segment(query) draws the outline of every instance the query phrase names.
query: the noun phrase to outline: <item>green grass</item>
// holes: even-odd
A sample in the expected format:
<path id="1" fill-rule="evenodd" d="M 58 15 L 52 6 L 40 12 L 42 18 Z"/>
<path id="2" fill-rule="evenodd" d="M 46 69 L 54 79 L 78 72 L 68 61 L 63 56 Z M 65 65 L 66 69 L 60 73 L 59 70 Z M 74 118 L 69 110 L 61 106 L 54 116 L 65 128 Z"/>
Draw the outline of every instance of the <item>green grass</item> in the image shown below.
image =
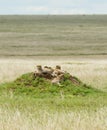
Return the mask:
<path id="1" fill-rule="evenodd" d="M 70 81 L 72 80 L 69 79 L 70 77 L 69 73 L 64 75 L 64 79 L 65 80 L 61 81 L 61 85 L 53 84 L 48 80 L 44 78 L 37 77 L 36 79 L 33 74 L 34 73 L 28 73 L 26 74 L 25 74 L 18 78 L 13 82 L 5 84 L 4 85 L 6 89 L 15 93 L 15 94 L 19 94 L 30 95 L 36 97 L 50 97 L 59 96 L 61 95 L 65 97 L 70 96 L 72 97 L 73 95 L 76 96 L 85 96 L 89 94 L 92 94 L 100 92 L 96 89 L 86 85 L 87 84 L 83 84 L 80 80 L 79 82 L 79 79 L 75 77 L 75 80 L 77 80 L 79 84 L 76 84 Z"/>
<path id="2" fill-rule="evenodd" d="M 69 80 L 68 79 L 69 75 L 65 75 L 64 81 L 61 84 L 61 86 L 56 85 L 52 85 L 50 82 L 43 78 L 38 78 L 34 79 L 33 74 L 34 73 L 27 73 L 18 78 L 14 81 L 9 83 L 2 84 L 0 87 L 0 106 L 5 107 L 6 104 L 9 108 L 15 109 L 17 108 L 22 111 L 26 111 L 29 109 L 36 108 L 37 110 L 41 109 L 42 110 L 44 109 L 50 111 L 54 111 L 58 110 L 59 111 L 63 111 L 63 109 L 68 111 L 68 110 L 72 109 L 73 111 L 77 110 L 77 111 L 82 109 L 93 110 L 97 109 L 98 107 L 105 106 L 107 105 L 106 98 L 107 98 L 107 94 L 96 89 L 91 87 L 84 84 L 76 78 L 80 83 L 80 85 L 76 85 L 74 84 Z M 34 109 L 34 113 L 37 114 L 35 111 Z"/>

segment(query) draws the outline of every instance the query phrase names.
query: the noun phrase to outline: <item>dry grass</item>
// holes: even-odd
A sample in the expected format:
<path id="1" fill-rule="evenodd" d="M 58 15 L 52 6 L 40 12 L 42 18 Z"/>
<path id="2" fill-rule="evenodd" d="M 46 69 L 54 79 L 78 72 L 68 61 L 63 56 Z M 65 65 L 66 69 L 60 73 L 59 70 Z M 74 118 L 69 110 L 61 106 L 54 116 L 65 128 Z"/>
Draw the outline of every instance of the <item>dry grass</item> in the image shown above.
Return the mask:
<path id="1" fill-rule="evenodd" d="M 0 109 L 0 130 L 106 130 L 107 128 L 107 109 L 106 107 L 104 108 L 99 109 L 95 112 L 88 113 L 88 112 L 84 110 L 85 111 L 75 112 L 60 112 L 62 113 L 56 112 L 53 114 L 46 111 L 41 111 L 37 114 L 41 116 L 39 116 L 34 118 L 28 111 L 27 115 L 22 113 L 18 110 L 17 110 L 14 112 L 8 109 L 9 110 L 4 109 Z"/>

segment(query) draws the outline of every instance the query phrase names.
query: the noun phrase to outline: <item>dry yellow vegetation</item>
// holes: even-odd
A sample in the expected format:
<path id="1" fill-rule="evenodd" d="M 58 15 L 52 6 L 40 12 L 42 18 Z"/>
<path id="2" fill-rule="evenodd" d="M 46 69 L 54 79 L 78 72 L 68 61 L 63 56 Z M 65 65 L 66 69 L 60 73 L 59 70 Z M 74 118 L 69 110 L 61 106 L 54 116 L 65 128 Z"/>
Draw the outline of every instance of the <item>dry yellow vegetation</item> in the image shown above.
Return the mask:
<path id="1" fill-rule="evenodd" d="M 30 112 L 28 112 L 25 114 L 18 110 L 14 111 L 12 111 L 8 108 L 9 109 L 5 109 L 1 108 L 0 111 L 0 130 L 106 130 L 107 128 L 107 107 L 98 109 L 96 110 L 98 111 L 89 113 L 86 110 L 77 112 L 71 112 L 73 111 L 68 112 L 64 112 L 64 111 L 60 113 L 58 112 L 53 113 L 55 114 L 50 113 L 47 111 L 39 111 L 38 113 L 38 117 L 33 118 L 33 117 Z M 34 107 L 35 111 L 37 110 Z"/>

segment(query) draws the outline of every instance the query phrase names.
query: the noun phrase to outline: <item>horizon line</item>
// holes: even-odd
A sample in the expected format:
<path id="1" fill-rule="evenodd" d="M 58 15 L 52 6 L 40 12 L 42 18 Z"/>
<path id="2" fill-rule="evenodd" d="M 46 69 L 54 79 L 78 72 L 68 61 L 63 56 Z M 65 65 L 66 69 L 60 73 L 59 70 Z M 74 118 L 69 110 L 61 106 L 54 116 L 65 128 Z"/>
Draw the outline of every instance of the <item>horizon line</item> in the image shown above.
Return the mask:
<path id="1" fill-rule="evenodd" d="M 99 13 L 91 13 L 93 14 L 90 13 L 88 14 L 0 14 L 1 15 L 45 15 L 43 16 L 47 15 L 51 15 L 49 16 L 54 15 L 107 15 L 107 12 L 106 14 L 104 13 L 99 14 L 101 13 L 97 14 Z"/>

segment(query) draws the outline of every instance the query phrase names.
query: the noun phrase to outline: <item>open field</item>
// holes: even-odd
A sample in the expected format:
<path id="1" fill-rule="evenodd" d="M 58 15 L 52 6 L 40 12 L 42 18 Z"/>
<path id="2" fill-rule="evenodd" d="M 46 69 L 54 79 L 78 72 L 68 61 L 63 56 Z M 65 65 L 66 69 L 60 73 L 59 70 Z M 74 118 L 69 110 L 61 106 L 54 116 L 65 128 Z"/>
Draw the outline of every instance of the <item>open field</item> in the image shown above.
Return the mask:
<path id="1" fill-rule="evenodd" d="M 81 57 L 85 55 L 91 56 L 98 55 L 96 56 L 103 55 L 107 55 L 107 51 L 106 53 L 107 47 L 107 15 L 99 15 L 85 16 L 87 15 L 75 16 L 52 16 L 46 15 L 48 16 L 0 16 L 0 57 L 25 57 L 34 58 L 37 56 L 71 56 L 76 55 Z"/>
<path id="2" fill-rule="evenodd" d="M 79 16 L 47 16 L 0 16 L 0 130 L 106 130 L 107 128 L 107 66 L 107 35 L 107 15 Z M 62 69 L 68 71 L 73 75 L 77 77 L 82 81 L 87 84 L 102 91 L 102 93 L 98 94 L 91 94 L 88 96 L 77 96 L 69 95 L 65 98 L 64 94 L 51 98 L 52 97 L 35 98 L 35 97 L 20 93 L 16 95 L 11 90 L 7 91 L 5 89 L 5 85 L 9 82 L 14 80 L 21 75 L 25 73 L 35 71 L 36 66 L 38 64 L 51 66 L 54 67 L 58 64 L 62 66 Z"/>

